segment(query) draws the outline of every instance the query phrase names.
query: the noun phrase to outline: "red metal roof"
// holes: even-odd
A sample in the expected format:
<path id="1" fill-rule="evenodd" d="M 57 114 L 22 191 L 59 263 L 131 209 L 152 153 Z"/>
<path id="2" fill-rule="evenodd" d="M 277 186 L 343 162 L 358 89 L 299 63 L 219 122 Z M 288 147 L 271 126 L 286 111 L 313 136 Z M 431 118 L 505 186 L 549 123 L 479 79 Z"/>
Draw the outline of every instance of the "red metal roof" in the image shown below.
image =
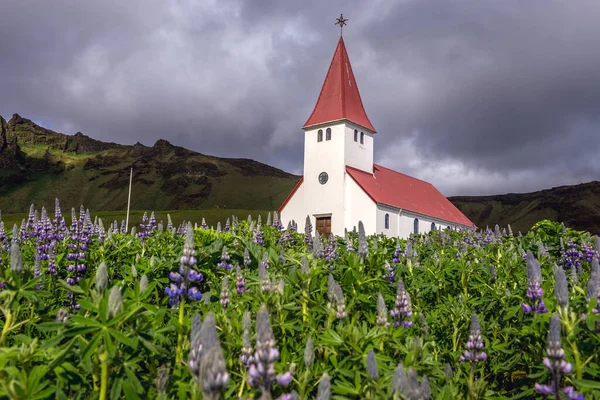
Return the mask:
<path id="1" fill-rule="evenodd" d="M 466 226 L 473 226 L 472 222 L 432 185 L 426 182 L 375 164 L 373 165 L 374 173 L 371 174 L 346 165 L 346 171 L 374 202 L 387 204 L 398 208 L 434 217 Z"/>
<path id="2" fill-rule="evenodd" d="M 376 132 L 369 119 L 364 109 L 345 46 L 341 36 L 339 41 L 315 107 L 312 113 L 302 128 L 319 124 L 346 119 L 359 125 L 373 132 Z"/>
<path id="3" fill-rule="evenodd" d="M 281 212 L 289 201 L 293 196 L 301 185 L 303 181 L 303 177 L 302 176 L 295 186 L 288 196 L 286 198 L 278 210 L 278 213 L 282 213 Z"/>

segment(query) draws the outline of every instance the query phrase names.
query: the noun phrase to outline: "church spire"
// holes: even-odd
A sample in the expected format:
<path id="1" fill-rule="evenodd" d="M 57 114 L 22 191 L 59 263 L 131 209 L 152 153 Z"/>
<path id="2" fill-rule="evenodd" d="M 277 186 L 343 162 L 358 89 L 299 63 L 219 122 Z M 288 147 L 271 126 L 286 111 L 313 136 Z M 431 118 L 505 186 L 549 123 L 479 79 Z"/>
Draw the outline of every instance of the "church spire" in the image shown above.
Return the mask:
<path id="1" fill-rule="evenodd" d="M 340 38 L 314 110 L 304 125 L 303 128 L 334 121 L 347 120 L 359 125 L 375 133 L 375 129 L 372 125 L 364 109 L 343 39 L 341 36 Z"/>

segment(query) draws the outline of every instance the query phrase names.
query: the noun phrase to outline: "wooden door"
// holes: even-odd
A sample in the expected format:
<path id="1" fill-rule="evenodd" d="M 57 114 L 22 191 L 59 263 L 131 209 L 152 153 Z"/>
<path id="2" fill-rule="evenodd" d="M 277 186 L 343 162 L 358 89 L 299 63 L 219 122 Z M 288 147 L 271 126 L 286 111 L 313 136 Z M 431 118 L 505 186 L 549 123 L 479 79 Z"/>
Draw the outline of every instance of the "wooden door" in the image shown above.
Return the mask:
<path id="1" fill-rule="evenodd" d="M 316 231 L 318 231 L 320 235 L 326 234 L 328 234 L 327 235 L 331 233 L 331 216 L 327 216 L 329 217 L 317 217 L 316 220 Z"/>

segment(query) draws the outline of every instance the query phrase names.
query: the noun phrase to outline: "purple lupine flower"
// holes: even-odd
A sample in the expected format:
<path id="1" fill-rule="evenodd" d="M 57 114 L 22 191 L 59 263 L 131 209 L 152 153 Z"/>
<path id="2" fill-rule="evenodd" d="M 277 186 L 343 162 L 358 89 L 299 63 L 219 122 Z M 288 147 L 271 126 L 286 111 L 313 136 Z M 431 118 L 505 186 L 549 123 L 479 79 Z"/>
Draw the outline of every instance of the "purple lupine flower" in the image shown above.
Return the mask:
<path id="1" fill-rule="evenodd" d="M 336 308 L 336 318 L 342 320 L 346 318 L 348 314 L 345 308 L 345 298 L 341 286 L 337 282 L 333 282 L 332 291 L 334 301 Z"/>
<path id="2" fill-rule="evenodd" d="M 466 349 L 464 353 L 459 357 L 462 362 L 470 362 L 475 363 L 479 361 L 484 361 L 487 357 L 486 353 L 482 350 L 484 346 L 481 334 L 480 323 L 477 314 L 473 313 L 472 318 L 470 332 L 469 337 L 466 344 Z"/>
<path id="3" fill-rule="evenodd" d="M 386 327 L 390 325 L 388 321 L 388 311 L 383 296 L 380 291 L 378 294 L 377 309 L 377 313 L 376 322 L 378 326 L 384 326 Z"/>
<path id="4" fill-rule="evenodd" d="M 596 254 L 596 253 L 592 245 L 587 243 L 583 243 L 581 246 L 582 252 L 582 256 L 583 260 L 590 263 Z"/>
<path id="5" fill-rule="evenodd" d="M 207 230 L 208 228 L 207 224 L 206 223 L 205 219 L 203 216 L 200 228 L 203 229 Z"/>
<path id="6" fill-rule="evenodd" d="M 274 211 L 273 216 L 273 226 L 279 231 L 283 230 L 284 228 L 284 227 L 278 215 L 277 211 Z"/>
<path id="7" fill-rule="evenodd" d="M 390 264 L 386 259 L 384 270 L 385 268 L 386 272 L 383 277 L 389 281 L 393 283 L 395 280 L 395 271 L 396 267 L 391 265 Z"/>
<path id="8" fill-rule="evenodd" d="M 263 231 L 262 232 L 260 225 L 253 230 L 254 231 L 253 238 L 253 243 L 257 244 L 262 246 L 264 244 Z"/>
<path id="9" fill-rule="evenodd" d="M 535 383 L 535 390 L 539 393 L 545 395 L 553 395 L 559 400 L 561 392 L 571 399 L 583 400 L 584 396 L 575 392 L 571 386 L 560 389 L 560 382 L 561 376 L 570 374 L 573 366 L 564 359 L 565 352 L 562 348 L 561 342 L 560 321 L 559 317 L 556 313 L 551 319 L 550 323 L 547 346 L 547 356 L 543 361 L 544 367 L 550 371 L 552 377 L 549 384 L 545 384 Z"/>
<path id="10" fill-rule="evenodd" d="M 224 232 L 229 232 L 231 230 L 230 227 L 230 220 L 231 219 L 227 218 L 224 229 Z"/>
<path id="11" fill-rule="evenodd" d="M 531 312 L 540 314 L 548 311 L 544 304 L 543 297 L 542 278 L 540 265 L 531 252 L 527 252 L 527 275 L 528 279 L 527 288 L 527 297 L 531 300 L 531 305 L 522 302 L 522 308 L 525 313 L 529 313 Z"/>
<path id="12" fill-rule="evenodd" d="M 241 296 L 244 292 L 250 292 L 250 289 L 246 289 L 245 284 L 245 280 L 242 274 L 241 268 L 236 263 L 236 290 L 237 294 Z"/>
<path id="13" fill-rule="evenodd" d="M 249 367 L 249 377 L 248 381 L 251 386 L 259 388 L 265 397 L 267 393 L 270 394 L 271 387 L 276 381 L 279 386 L 288 386 L 292 378 L 290 371 L 276 376 L 275 367 L 275 363 L 279 358 L 279 354 L 273 334 L 268 310 L 265 304 L 260 309 L 257 315 L 256 330 L 257 334 L 256 345 L 256 350 Z"/>
<path id="14" fill-rule="evenodd" d="M 592 314 L 600 314 L 600 264 L 598 258 L 594 257 L 592 261 L 591 269 L 591 273 L 586 287 L 586 299 L 588 303 L 594 299 L 597 299 L 596 305 L 591 311 Z M 596 321 L 596 331 L 600 333 L 600 321 Z M 581 318 L 586 318 L 584 313 Z"/>
<path id="15" fill-rule="evenodd" d="M 251 317 L 250 312 L 246 311 L 243 316 L 242 323 L 243 332 L 242 341 L 242 354 L 240 357 L 240 361 L 245 365 L 243 366 L 249 367 L 253 359 L 253 351 L 250 332 L 251 326 Z"/>
<path id="16" fill-rule="evenodd" d="M 307 248 L 307 250 L 312 250 L 313 243 L 312 232 L 313 227 L 309 216 L 307 214 L 305 225 L 305 233 L 304 242 Z"/>
<path id="17" fill-rule="evenodd" d="M 286 249 L 293 240 L 289 228 L 287 231 L 282 234 L 279 240 L 279 244 Z"/>
<path id="18" fill-rule="evenodd" d="M 369 251 L 364 226 L 362 222 L 363 221 L 359 221 L 358 226 L 358 254 L 363 258 L 367 257 Z"/>
<path id="19" fill-rule="evenodd" d="M 194 245 L 194 230 L 189 222 L 186 232 L 186 236 L 182 255 L 180 259 L 180 266 L 178 272 L 170 272 L 169 277 L 171 281 L 170 285 L 165 288 L 165 292 L 169 297 L 169 302 L 174 308 L 183 298 L 187 298 L 191 300 L 198 301 L 202 299 L 202 293 L 195 284 L 200 283 L 204 278 L 202 274 L 193 269 L 196 264 Z"/>
<path id="20" fill-rule="evenodd" d="M 251 258 L 247 247 L 246 249 L 245 247 L 244 252 L 244 259 L 243 263 L 245 268 L 247 268 L 250 266 L 251 262 Z"/>
<path id="21" fill-rule="evenodd" d="M 227 308 L 228 305 L 230 300 L 229 297 L 229 287 L 228 289 L 229 283 L 229 277 L 225 275 L 222 282 L 222 286 L 220 296 L 220 302 L 223 307 L 223 308 Z"/>
<path id="22" fill-rule="evenodd" d="M 578 249 L 578 245 L 570 239 L 569 240 L 566 246 L 561 252 L 561 256 L 559 260 L 559 264 L 566 269 L 575 268 L 578 274 L 581 273 L 581 263 L 582 253 Z"/>
<path id="23" fill-rule="evenodd" d="M 333 236 L 332 236 L 325 250 L 325 259 L 330 263 L 329 268 L 329 269 L 333 269 L 333 264 L 338 255 L 337 248 L 337 242 Z"/>
<path id="24" fill-rule="evenodd" d="M 226 246 L 223 246 L 220 261 L 217 265 L 217 267 L 225 269 L 226 271 L 230 271 L 233 267 L 231 263 L 230 264 L 230 259 L 231 259 L 227 249 Z"/>
<path id="25" fill-rule="evenodd" d="M 413 315 L 410 297 L 409 293 L 405 289 L 404 284 L 402 279 L 399 279 L 398 282 L 396 299 L 394 305 L 394 309 L 390 310 L 390 315 L 394 321 L 393 323 L 396 328 L 402 326 L 406 328 L 410 328 L 413 324 L 412 320 Z"/>

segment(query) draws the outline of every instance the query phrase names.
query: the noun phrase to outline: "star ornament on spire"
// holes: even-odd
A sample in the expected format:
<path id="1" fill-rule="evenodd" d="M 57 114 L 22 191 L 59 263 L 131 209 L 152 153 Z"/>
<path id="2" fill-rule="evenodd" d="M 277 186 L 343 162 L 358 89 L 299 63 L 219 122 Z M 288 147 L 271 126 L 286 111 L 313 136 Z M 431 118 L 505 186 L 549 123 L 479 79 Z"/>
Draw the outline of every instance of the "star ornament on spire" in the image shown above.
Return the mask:
<path id="1" fill-rule="evenodd" d="M 340 17 L 336 18 L 336 20 L 335 25 L 339 25 L 340 27 L 340 36 L 342 36 L 342 32 L 343 26 L 347 25 L 348 18 L 344 18 L 343 14 L 340 14 Z"/>

